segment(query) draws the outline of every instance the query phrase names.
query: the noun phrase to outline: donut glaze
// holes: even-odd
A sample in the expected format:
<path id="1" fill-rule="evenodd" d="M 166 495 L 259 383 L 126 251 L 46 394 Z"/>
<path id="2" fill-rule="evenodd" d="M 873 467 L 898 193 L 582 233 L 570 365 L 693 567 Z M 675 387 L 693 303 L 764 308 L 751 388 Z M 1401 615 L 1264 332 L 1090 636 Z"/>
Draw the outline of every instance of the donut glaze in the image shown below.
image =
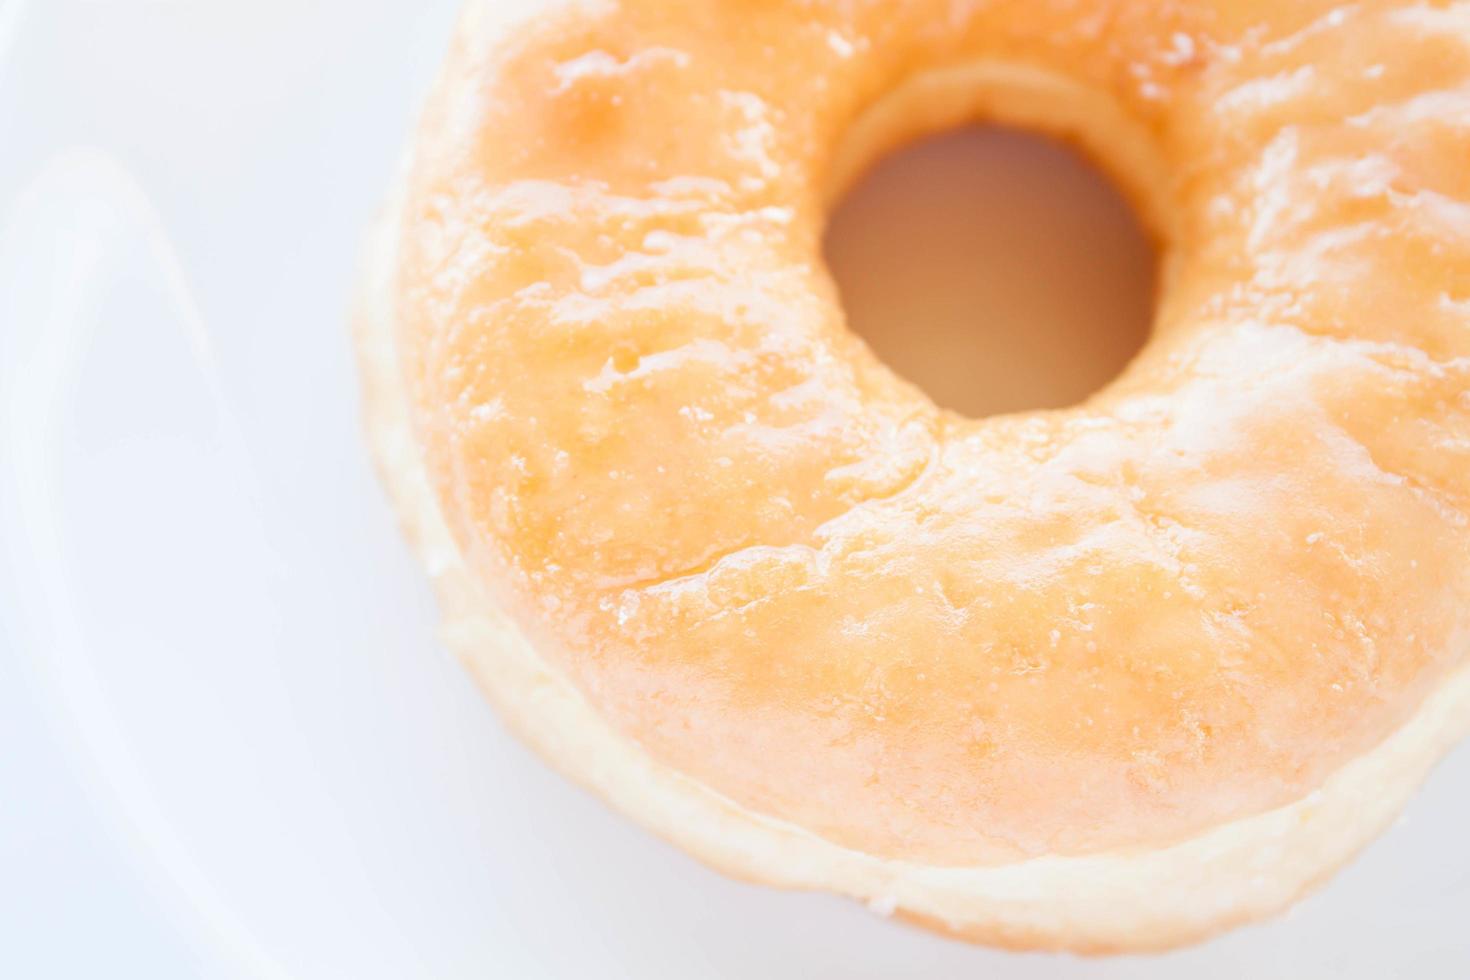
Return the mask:
<path id="1" fill-rule="evenodd" d="M 373 252 L 359 325 L 370 425 L 386 477 L 442 589 L 453 642 L 527 739 L 632 815 L 726 869 L 758 880 L 838 889 L 976 940 L 1094 950 L 1167 946 L 1279 908 L 1372 837 L 1470 715 L 1470 4 L 1293 2 L 630 0 L 563 5 L 511 26 L 498 2 L 470 5 Z M 971 420 L 942 410 L 882 365 L 848 329 L 820 254 L 824 219 L 833 202 L 876 156 L 913 138 L 976 119 L 1030 127 L 1074 142 L 1119 180 L 1161 243 L 1161 288 L 1151 341 L 1121 377 L 1079 407 Z"/>

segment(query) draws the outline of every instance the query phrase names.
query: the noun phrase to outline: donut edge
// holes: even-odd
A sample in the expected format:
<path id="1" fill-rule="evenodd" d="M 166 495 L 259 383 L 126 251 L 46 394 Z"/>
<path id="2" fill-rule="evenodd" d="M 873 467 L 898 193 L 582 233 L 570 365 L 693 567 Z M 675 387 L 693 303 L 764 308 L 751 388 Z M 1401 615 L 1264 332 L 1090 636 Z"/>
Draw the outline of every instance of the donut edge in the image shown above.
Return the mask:
<path id="1" fill-rule="evenodd" d="M 1391 823 L 1437 761 L 1470 729 L 1470 664 L 1462 664 L 1428 696 L 1415 714 L 1376 748 L 1339 768 L 1315 792 L 1287 806 L 1217 826 L 1195 837 L 1156 848 L 1068 857 L 1044 857 L 996 866 L 939 867 L 881 858 L 837 845 L 798 826 L 755 813 L 649 756 L 639 745 L 615 732 L 566 678 L 560 676 L 487 596 L 454 544 L 421 458 L 395 350 L 396 243 L 400 225 L 396 193 L 367 237 L 351 325 L 360 374 L 363 424 L 370 452 L 406 535 L 433 581 L 442 616 L 441 639 L 469 670 L 508 727 L 558 771 L 642 826 L 729 876 L 776 887 L 829 891 L 855 898 L 880 915 L 893 915 L 954 938 L 1007 949 L 1062 950 L 1087 954 L 1158 951 L 1177 947 L 1280 912 L 1325 880 Z"/>

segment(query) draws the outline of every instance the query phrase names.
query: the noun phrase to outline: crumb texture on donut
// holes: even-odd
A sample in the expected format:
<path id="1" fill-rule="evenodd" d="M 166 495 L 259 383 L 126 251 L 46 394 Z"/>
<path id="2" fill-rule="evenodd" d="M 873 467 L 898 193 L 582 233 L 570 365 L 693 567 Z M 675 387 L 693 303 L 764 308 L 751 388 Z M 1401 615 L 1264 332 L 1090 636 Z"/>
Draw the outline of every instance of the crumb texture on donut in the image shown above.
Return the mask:
<path id="1" fill-rule="evenodd" d="M 1279 908 L 1382 827 L 1466 718 L 1470 600 L 1470 5 L 1031 0 L 881 4 L 628 0 L 565 6 L 507 29 L 488 2 L 472 5 L 426 114 L 400 197 L 374 256 L 360 329 L 371 423 L 383 468 L 437 573 L 456 645 L 529 741 L 636 817 L 733 872 L 869 897 L 935 925 L 988 941 L 1098 949 L 1163 945 Z M 880 364 L 849 331 L 819 256 L 822 224 L 833 195 L 885 148 L 975 118 L 1032 126 L 1075 141 L 1118 177 L 1162 242 L 1165 280 L 1150 346 L 1118 381 L 1073 410 L 975 420 L 942 411 Z"/>

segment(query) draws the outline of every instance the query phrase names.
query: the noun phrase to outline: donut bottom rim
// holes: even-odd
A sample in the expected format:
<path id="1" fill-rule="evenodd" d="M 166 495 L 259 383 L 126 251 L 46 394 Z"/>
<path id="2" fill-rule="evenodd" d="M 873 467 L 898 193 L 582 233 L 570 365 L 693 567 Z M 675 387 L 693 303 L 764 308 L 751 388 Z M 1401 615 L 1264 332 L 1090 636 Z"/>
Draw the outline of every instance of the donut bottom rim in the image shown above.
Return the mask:
<path id="1" fill-rule="evenodd" d="M 1185 841 L 1078 856 L 1044 856 L 1001 865 L 942 867 L 884 858 L 838 845 L 799 826 L 754 812 L 655 759 L 605 721 L 575 687 L 539 654 L 486 593 L 454 544 L 420 455 L 411 422 L 409 397 L 397 362 L 392 292 L 398 220 L 392 202 L 369 237 L 352 329 L 361 378 L 364 427 L 373 458 L 406 534 L 434 583 L 442 615 L 442 640 L 468 668 L 507 726 L 559 772 L 644 827 L 728 876 L 777 887 L 835 892 L 955 938 L 1004 948 L 1062 950 L 1090 954 L 1154 951 L 1177 947 L 1278 912 L 1321 883 L 1390 824 L 1436 762 L 1470 727 L 1470 662 L 1459 667 L 1430 694 L 1413 716 L 1372 750 L 1342 765 L 1315 791 L 1287 806 L 1220 824 Z"/>

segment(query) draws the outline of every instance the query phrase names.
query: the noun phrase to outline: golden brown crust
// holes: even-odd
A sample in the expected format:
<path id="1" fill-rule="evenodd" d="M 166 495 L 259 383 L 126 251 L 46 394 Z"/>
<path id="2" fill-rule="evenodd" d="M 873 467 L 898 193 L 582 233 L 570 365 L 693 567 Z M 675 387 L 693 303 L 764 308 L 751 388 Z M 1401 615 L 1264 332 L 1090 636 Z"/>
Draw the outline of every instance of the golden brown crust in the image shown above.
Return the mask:
<path id="1" fill-rule="evenodd" d="M 1461 716 L 1420 723 L 1426 697 L 1449 698 L 1470 637 L 1470 403 L 1470 178 L 1458 164 L 1470 147 L 1470 50 L 1462 6 L 1126 2 L 1081 12 L 1075 3 L 759 4 L 708 2 L 580 5 L 509 32 L 473 7 L 422 130 L 376 304 L 395 330 L 386 358 L 409 393 L 392 470 L 423 469 L 457 580 L 449 620 L 474 623 L 498 605 L 511 619 L 458 645 L 483 673 L 496 645 L 515 646 L 650 771 L 726 800 L 732 841 L 768 824 L 793 828 L 801 853 L 830 847 L 857 870 L 788 879 L 874 898 L 884 877 L 910 882 L 897 906 L 973 937 L 1025 945 L 1153 947 L 1277 907 L 1360 845 L 1389 815 Z M 888 142 L 977 112 L 1002 115 L 1078 138 L 1132 188 L 1167 246 L 1166 288 L 1152 345 L 1117 383 L 1074 411 L 972 421 L 938 411 L 849 337 L 816 253 L 823 210 L 834 188 Z M 1160 910 L 1142 895 L 1089 911 L 1083 869 L 1157 889 L 1169 855 L 1234 830 L 1232 860 L 1284 832 L 1255 832 L 1372 758 L 1408 762 L 1385 809 L 1344 790 L 1342 812 L 1292 839 L 1304 855 L 1266 884 L 1243 885 L 1213 866 L 1197 876 L 1220 887 L 1219 907 Z M 671 827 L 659 799 L 619 804 L 709 857 L 712 834 Z M 713 859 L 770 880 L 770 857 Z M 1008 887 L 1065 907 L 1060 919 L 1031 910 Z M 1080 116 L 1060 93 L 1085 92 L 1103 108 Z M 918 91 L 929 114 L 892 107 Z"/>
<path id="2" fill-rule="evenodd" d="M 464 560 L 445 523 L 421 458 L 395 348 L 392 286 L 394 235 L 380 232 L 373 240 L 354 332 L 364 381 L 365 419 L 375 459 L 414 547 L 432 576 L 444 614 L 444 639 L 467 666 L 510 726 L 553 765 L 633 818 L 728 875 L 770 885 L 831 890 L 866 902 L 870 908 L 961 939 L 1014 949 L 1064 949 L 1091 954 L 1166 949 L 1275 912 L 1326 877 L 1389 822 L 1435 760 L 1470 727 L 1470 670 L 1462 666 L 1402 728 L 1372 752 L 1335 772 L 1318 791 L 1284 808 L 1220 826 L 1180 844 L 1074 858 L 1040 858 L 1008 865 L 943 868 L 891 861 L 836 846 L 804 830 L 750 811 L 653 759 L 639 745 L 617 734 L 579 691 L 545 659 L 502 611 Z"/>

